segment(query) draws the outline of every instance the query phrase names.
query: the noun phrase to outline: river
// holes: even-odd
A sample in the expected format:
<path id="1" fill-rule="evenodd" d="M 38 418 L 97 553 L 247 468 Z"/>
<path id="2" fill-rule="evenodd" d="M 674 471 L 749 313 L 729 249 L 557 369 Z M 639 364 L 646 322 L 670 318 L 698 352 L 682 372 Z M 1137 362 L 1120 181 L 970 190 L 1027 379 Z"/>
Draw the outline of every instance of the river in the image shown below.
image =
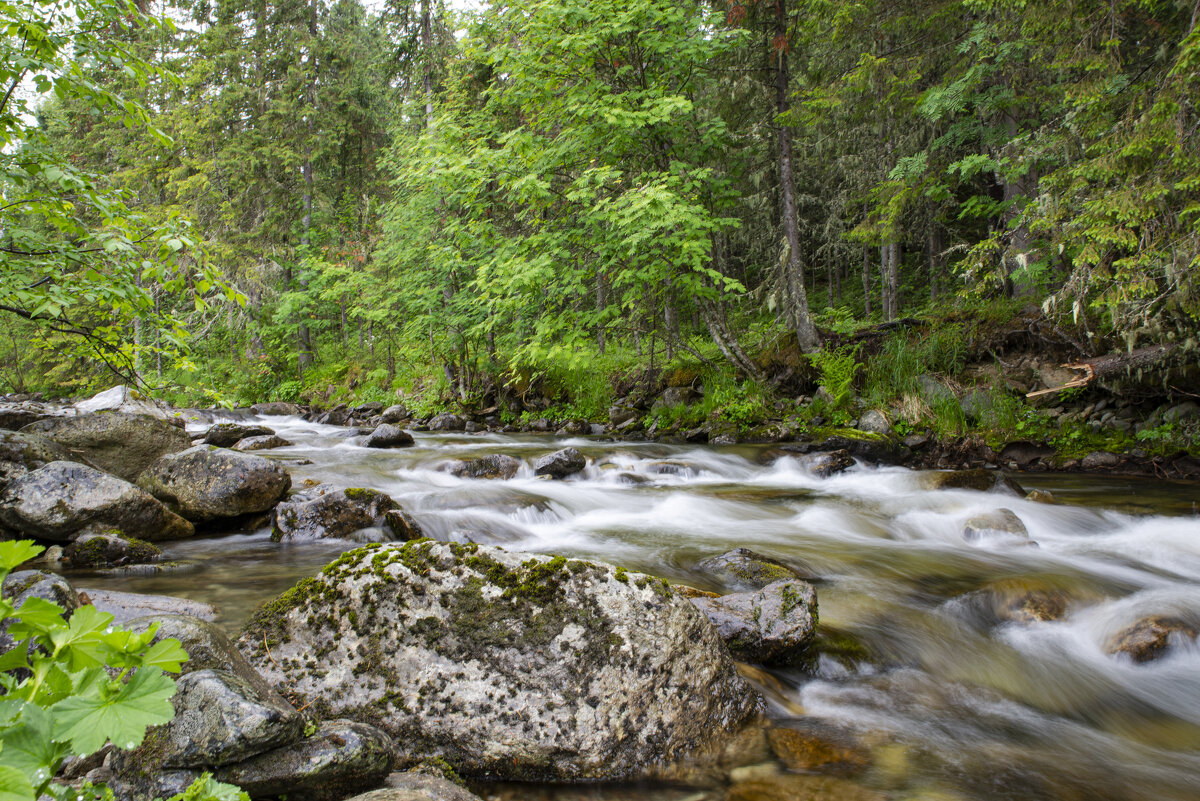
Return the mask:
<path id="1" fill-rule="evenodd" d="M 859 466 L 824 480 L 811 474 L 804 456 L 772 458 L 765 446 L 710 447 L 539 436 L 417 433 L 415 447 L 386 451 L 361 448 L 343 429 L 276 417 L 260 420 L 296 445 L 262 453 L 287 463 L 295 486 L 311 481 L 384 490 L 404 506 L 433 538 L 477 541 L 516 550 L 593 558 L 717 592 L 726 589 L 695 568 L 698 561 L 742 545 L 787 562 L 813 578 L 819 595 L 823 653 L 804 670 L 747 671 L 765 694 L 775 724 L 830 730 L 867 755 L 866 764 L 834 788 L 768 791 L 739 798 L 845 798 L 848 787 L 896 799 L 1148 799 L 1190 801 L 1200 797 L 1200 646 L 1186 639 L 1157 661 L 1140 664 L 1104 651 L 1109 637 L 1141 617 L 1164 614 L 1200 623 L 1200 486 L 1143 479 L 1049 474 L 1016 475 L 1023 488 L 1051 491 L 1057 503 L 1039 503 L 1002 491 L 931 489 L 931 474 L 895 467 Z M 221 624 L 234 633 L 256 605 L 312 574 L 353 542 L 272 543 L 264 529 L 166 544 L 167 557 L 184 565 L 170 573 L 113 577 L 76 574 L 77 585 L 179 595 L 215 603 L 223 613 Z M 592 460 L 585 473 L 565 481 L 540 481 L 528 467 L 510 481 L 457 479 L 437 468 L 448 460 L 501 452 L 527 460 L 572 445 Z M 720 801 L 725 789 L 653 787 L 489 788 L 495 798 L 618 801 Z M 1050 621 L 1005 621 L 981 611 L 979 589 L 1016 586 L 1049 589 L 1070 600 L 1063 618 Z M 967 543 L 961 534 L 965 519 L 1002 507 L 1017 513 L 1038 547 L 1001 542 Z M 742 775 L 778 777 L 778 766 L 758 765 Z"/>

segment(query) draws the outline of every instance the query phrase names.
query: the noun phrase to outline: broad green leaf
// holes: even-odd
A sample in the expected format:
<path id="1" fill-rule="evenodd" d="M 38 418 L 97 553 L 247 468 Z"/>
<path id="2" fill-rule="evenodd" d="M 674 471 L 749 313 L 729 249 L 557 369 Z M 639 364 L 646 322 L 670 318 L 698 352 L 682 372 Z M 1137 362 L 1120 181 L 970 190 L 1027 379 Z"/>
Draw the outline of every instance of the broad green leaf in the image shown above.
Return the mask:
<path id="1" fill-rule="evenodd" d="M 8 765 L 0 764 L 0 801 L 36 801 L 36 791 L 24 773 L 16 768 Z"/>
<path id="2" fill-rule="evenodd" d="M 174 710 L 169 700 L 175 692 L 175 683 L 156 668 L 144 668 L 136 671 L 117 692 L 109 694 L 103 685 L 95 685 L 98 691 L 65 699 L 52 707 L 55 726 L 54 739 L 68 743 L 80 755 L 92 754 L 110 740 L 119 748 L 132 749 L 141 744 L 148 726 L 164 724 L 174 716 Z"/>
<path id="3" fill-rule="evenodd" d="M 50 717 L 42 707 L 34 703 L 26 703 L 22 709 L 17 723 L 0 732 L 0 759 L 4 766 L 19 769 L 33 787 L 39 787 L 54 775 L 61 760 L 69 752 L 65 744 L 54 742 L 51 736 L 52 723 Z"/>
<path id="4" fill-rule="evenodd" d="M 8 541 L 0 542 L 0 569 L 5 575 L 18 566 L 40 554 L 45 549 L 28 540 Z"/>

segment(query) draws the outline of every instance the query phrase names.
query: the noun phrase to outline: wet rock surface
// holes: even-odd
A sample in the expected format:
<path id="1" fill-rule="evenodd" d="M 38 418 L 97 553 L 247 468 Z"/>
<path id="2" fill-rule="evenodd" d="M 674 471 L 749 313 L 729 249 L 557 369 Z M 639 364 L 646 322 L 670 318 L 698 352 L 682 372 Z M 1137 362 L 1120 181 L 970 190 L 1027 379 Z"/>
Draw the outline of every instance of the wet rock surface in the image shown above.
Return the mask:
<path id="1" fill-rule="evenodd" d="M 34 433 L 0 430 L 0 489 L 10 481 L 55 461 L 80 461 L 78 457 L 65 447 L 44 436 Z"/>
<path id="2" fill-rule="evenodd" d="M 833 475 L 841 473 L 855 466 L 855 460 L 845 448 L 829 452 L 816 455 L 809 463 L 809 469 L 815 475 L 822 478 L 827 478 Z"/>
<path id="3" fill-rule="evenodd" d="M 806 578 L 785 563 L 747 548 L 737 548 L 723 554 L 706 559 L 698 563 L 697 568 L 722 582 L 731 589 L 740 590 L 760 589 L 777 581 Z"/>
<path id="4" fill-rule="evenodd" d="M 388 495 L 376 490 L 357 488 L 337 490 L 326 485 L 309 491 L 277 506 L 274 513 L 272 539 L 278 541 L 333 538 L 361 541 L 376 541 L 396 539 L 410 539 L 419 535 L 420 529 L 415 520 L 402 511 L 397 503 Z"/>
<path id="5" fill-rule="evenodd" d="M 39 434 L 56 442 L 93 465 L 127 481 L 135 481 L 143 470 L 164 455 L 185 450 L 191 445 L 190 439 L 185 431 L 162 418 L 120 411 L 100 411 L 76 416 L 47 419 L 24 427 L 21 432 Z"/>
<path id="6" fill-rule="evenodd" d="M 203 444 L 212 445 L 223 448 L 231 447 L 243 439 L 250 437 L 268 436 L 276 434 L 274 430 L 264 426 L 248 424 L 228 423 L 218 423 L 209 428 L 202 440 Z"/>
<path id="7" fill-rule="evenodd" d="M 85 527 L 94 525 L 116 529 L 127 536 L 147 541 L 178 539 L 193 536 L 194 530 L 190 523 L 174 513 L 152 496 L 129 482 L 87 466 L 71 462 L 58 461 L 50 463 L 10 482 L 0 494 L 0 523 L 26 536 L 62 542 L 73 540 Z"/>
<path id="8" fill-rule="evenodd" d="M 996 510 L 971 517 L 965 522 L 962 532 L 963 539 L 970 543 L 979 544 L 1030 544 L 1028 530 L 1021 520 L 1011 509 L 1001 508 Z"/>
<path id="9" fill-rule="evenodd" d="M 784 666 L 798 664 L 806 658 L 815 634 L 818 614 L 815 588 L 806 582 L 791 579 L 772 583 L 754 592 L 736 593 L 715 598 L 694 598 L 690 601 L 708 617 L 734 656 L 739 660 L 769 665 Z"/>
<path id="10" fill-rule="evenodd" d="M 395 425 L 384 423 L 376 427 L 362 442 L 363 447 L 383 449 L 390 448 L 406 447 L 414 444 L 414 439 L 410 433 Z"/>
<path id="11" fill-rule="evenodd" d="M 758 710 L 758 699 L 737 673 L 711 626 L 698 611 L 660 580 L 595 563 L 508 552 L 494 548 L 422 541 L 399 545 L 376 545 L 353 551 L 264 607 L 252 618 L 238 643 L 269 681 L 288 687 L 298 703 L 311 703 L 322 717 L 345 717 L 377 725 L 395 738 L 413 758 L 442 757 L 465 775 L 544 780 L 614 779 L 646 775 L 656 763 L 673 761 L 724 738 Z"/>
<path id="12" fill-rule="evenodd" d="M 467 422 L 459 415 L 449 413 L 445 413 L 434 416 L 428 423 L 429 429 L 433 431 L 464 431 Z"/>
<path id="13" fill-rule="evenodd" d="M 1123 654 L 1140 664 L 1156 660 L 1166 655 L 1175 644 L 1190 640 L 1194 642 L 1200 634 L 1200 630 L 1195 623 L 1173 616 L 1155 616 L 1140 620 L 1118 632 L 1110 638 L 1105 647 L 1106 652 L 1112 655 Z"/>
<path id="14" fill-rule="evenodd" d="M 521 460 L 505 454 L 494 454 L 475 459 L 462 461 L 452 464 L 447 471 L 460 478 L 489 479 L 512 479 L 517 473 L 523 464 Z"/>
<path id="15" fill-rule="evenodd" d="M 533 465 L 535 474 L 539 476 L 548 476 L 555 479 L 561 479 L 582 471 L 586 466 L 587 460 L 577 449 L 569 447 L 551 453 L 536 460 Z"/>
<path id="16" fill-rule="evenodd" d="M 157 546 L 145 541 L 123 537 L 117 532 L 101 532 L 94 533 L 83 533 L 65 547 L 63 556 L 65 561 L 74 569 L 99 568 L 133 564 L 144 564 L 161 558 L 163 552 Z"/>
<path id="17" fill-rule="evenodd" d="M 393 741 L 384 732 L 365 724 L 344 720 L 322 722 L 315 733 L 294 743 L 218 769 L 214 777 L 221 781 L 235 784 L 254 798 L 286 795 L 289 801 L 332 801 L 376 785 L 388 775 L 393 759 Z"/>
<path id="18" fill-rule="evenodd" d="M 294 443 L 277 435 L 272 434 L 268 435 L 248 436 L 236 442 L 233 446 L 233 450 L 246 452 L 292 446 Z"/>
<path id="19" fill-rule="evenodd" d="M 157 614 L 133 618 L 122 624 L 128 629 L 139 632 L 147 631 L 151 626 L 157 626 L 154 643 L 170 637 L 177 639 L 190 658 L 183 663 L 181 675 L 208 669 L 220 670 L 232 673 L 252 685 L 261 695 L 268 696 L 272 691 L 270 686 L 250 664 L 226 634 L 211 621 L 184 614 Z"/>
<path id="20" fill-rule="evenodd" d="M 407 771 L 389 774 L 385 782 L 385 787 L 356 796 L 349 801 L 482 801 L 480 797 L 461 786 L 446 778 L 417 771 Z"/>
<path id="21" fill-rule="evenodd" d="M 279 465 L 262 457 L 207 445 L 199 445 L 176 454 L 164 456 L 146 470 L 138 480 L 139 486 L 178 511 L 181 516 L 197 522 L 205 522 L 263 512 L 271 509 L 292 485 L 290 475 Z"/>
<path id="22" fill-rule="evenodd" d="M 230 764 L 299 740 L 303 732 L 303 719 L 290 704 L 275 692 L 263 693 L 246 680 L 228 671 L 207 669 L 186 674 L 176 681 L 177 690 L 172 699 L 176 714 L 170 722 L 150 730 L 143 745 L 131 752 L 117 752 L 111 766 L 118 775 L 131 772 L 139 768 L 211 768 Z"/>

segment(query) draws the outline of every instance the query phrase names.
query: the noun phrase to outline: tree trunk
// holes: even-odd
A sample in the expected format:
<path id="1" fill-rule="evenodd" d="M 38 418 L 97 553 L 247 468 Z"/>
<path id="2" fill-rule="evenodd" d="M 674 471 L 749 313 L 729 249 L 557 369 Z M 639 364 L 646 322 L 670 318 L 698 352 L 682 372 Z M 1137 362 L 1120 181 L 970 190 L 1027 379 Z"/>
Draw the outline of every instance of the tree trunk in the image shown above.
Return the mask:
<path id="1" fill-rule="evenodd" d="M 862 281 L 864 293 L 864 316 L 868 318 L 872 315 L 870 271 L 871 273 L 870 253 L 871 249 L 869 245 L 863 245 L 862 275 Z"/>
<path id="2" fill-rule="evenodd" d="M 300 253 L 302 261 L 310 255 L 311 233 L 314 182 L 312 158 L 313 118 L 316 112 L 315 103 L 315 87 L 317 80 L 316 36 L 317 32 L 316 17 L 317 12 L 315 1 L 310 6 L 308 26 L 309 39 L 307 43 L 309 68 L 308 73 L 308 84 L 305 91 L 304 145 L 303 150 L 305 160 L 302 166 L 302 174 L 304 183 L 302 232 Z M 304 372 L 312 363 L 314 359 L 310 330 L 303 318 L 297 327 L 298 371 L 302 377 Z M 308 281 L 302 264 L 298 279 L 301 292 L 307 292 Z"/>
<path id="3" fill-rule="evenodd" d="M 778 156 L 781 203 L 781 215 L 788 252 L 784 270 L 786 291 L 789 295 L 791 321 L 801 350 L 807 354 L 821 348 L 821 341 L 810 315 L 801 260 L 798 224 L 793 177 L 791 129 L 784 116 L 790 110 L 789 93 L 790 76 L 787 51 L 788 33 L 787 0 L 777 0 L 775 7 L 776 56 L 776 90 L 777 112 L 780 117 L 778 137 Z"/>
<path id="4" fill-rule="evenodd" d="M 931 301 L 936 301 L 938 297 L 938 277 L 942 247 L 941 232 L 935 223 L 931 227 L 928 237 L 928 275 Z"/>
<path id="5" fill-rule="evenodd" d="M 432 24 L 430 6 L 430 0 L 422 0 L 421 7 L 421 55 L 423 66 L 423 74 L 422 79 L 425 102 L 425 121 L 427 129 L 432 123 L 433 115 L 433 91 L 432 74 L 433 56 L 431 52 L 432 46 Z"/>

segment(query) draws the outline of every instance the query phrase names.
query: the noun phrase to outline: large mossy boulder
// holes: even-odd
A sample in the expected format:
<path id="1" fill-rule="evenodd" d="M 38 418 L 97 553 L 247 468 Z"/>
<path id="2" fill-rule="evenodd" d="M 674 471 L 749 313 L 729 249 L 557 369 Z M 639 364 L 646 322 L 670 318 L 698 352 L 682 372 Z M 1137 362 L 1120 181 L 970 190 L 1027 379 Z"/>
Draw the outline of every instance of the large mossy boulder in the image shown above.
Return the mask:
<path id="1" fill-rule="evenodd" d="M 290 474 L 276 463 L 257 455 L 204 445 L 198 445 L 181 452 L 164 456 L 145 470 L 138 480 L 139 486 L 176 510 L 182 516 L 195 522 L 207 522 L 264 512 L 272 508 L 286 493 L 291 485 Z"/>
<path id="2" fill-rule="evenodd" d="M 156 545 L 138 539 L 122 536 L 118 530 L 86 530 L 64 548 L 63 560 L 74 569 L 95 569 L 127 565 L 144 564 L 161 559 L 162 551 Z"/>
<path id="3" fill-rule="evenodd" d="M 193 526 L 146 492 L 126 481 L 91 467 L 71 462 L 55 461 L 10 482 L 0 494 L 0 524 L 28 536 L 40 539 L 67 542 L 73 540 L 85 529 L 95 526 L 116 529 L 126 536 L 148 541 L 157 541 L 185 538 L 194 534 Z"/>
<path id="4" fill-rule="evenodd" d="M 648 775 L 658 766 L 719 745 L 759 709 L 758 698 L 738 673 L 707 619 L 660 580 L 594 563 L 547 556 L 508 553 L 500 549 L 425 540 L 398 545 L 370 545 L 348 553 L 255 613 L 238 643 L 262 674 L 322 717 L 342 717 L 370 723 L 388 732 L 411 758 L 441 757 L 465 774 L 513 780 L 613 780 Z"/>
<path id="5" fill-rule="evenodd" d="M 163 419 L 147 415 L 116 411 L 101 411 L 77 416 L 46 419 L 24 427 L 21 432 L 42 435 L 67 448 L 76 458 L 81 457 L 91 464 L 128 481 L 134 481 L 143 470 L 164 455 L 185 450 L 190 446 L 190 438 L 184 430 Z"/>
<path id="6" fill-rule="evenodd" d="M 740 590 L 750 590 L 759 589 L 777 581 L 804 578 L 796 570 L 780 561 L 747 548 L 739 547 L 718 556 L 711 557 L 700 562 L 696 567 L 722 582 L 731 589 Z"/>

